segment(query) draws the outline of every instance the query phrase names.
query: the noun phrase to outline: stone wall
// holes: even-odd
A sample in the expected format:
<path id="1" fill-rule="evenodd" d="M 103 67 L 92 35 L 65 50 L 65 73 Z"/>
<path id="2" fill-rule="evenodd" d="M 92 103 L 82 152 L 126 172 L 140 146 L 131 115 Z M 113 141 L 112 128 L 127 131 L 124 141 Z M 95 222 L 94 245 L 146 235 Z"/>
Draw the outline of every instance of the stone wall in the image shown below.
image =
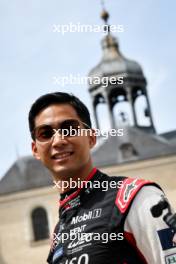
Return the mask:
<path id="1" fill-rule="evenodd" d="M 50 243 L 49 239 L 41 242 L 34 242 L 32 226 L 31 225 L 31 213 L 33 209 L 39 206 L 43 206 L 46 210 L 48 215 L 49 229 L 51 234 L 58 219 L 58 197 L 57 190 L 51 186 L 46 188 L 34 189 L 30 191 L 20 192 L 15 194 L 0 196 L 0 210 L 1 214 L 0 221 L 0 263 L 5 264 L 12 264 L 16 263 L 21 264 L 41 264 L 46 263 L 46 259 L 49 251 Z M 116 166 L 112 166 L 104 168 L 99 168 L 103 171 L 111 175 L 122 175 L 147 179 L 154 181 L 160 184 L 167 195 L 172 205 L 176 208 L 176 156 L 167 156 L 169 157 L 158 158 L 142 161 L 138 161 Z"/>

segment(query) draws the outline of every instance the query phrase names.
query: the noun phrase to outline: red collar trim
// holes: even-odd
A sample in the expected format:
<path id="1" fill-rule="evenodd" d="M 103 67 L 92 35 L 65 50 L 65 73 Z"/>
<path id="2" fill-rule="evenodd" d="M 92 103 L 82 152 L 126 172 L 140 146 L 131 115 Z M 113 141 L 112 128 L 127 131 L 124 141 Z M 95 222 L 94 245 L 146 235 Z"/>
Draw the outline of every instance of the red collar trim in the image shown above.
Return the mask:
<path id="1" fill-rule="evenodd" d="M 71 194 L 66 198 L 64 200 L 60 201 L 59 202 L 60 207 L 61 207 L 69 201 L 76 197 L 80 192 L 82 188 L 79 188 L 78 190 Z M 97 170 L 97 168 L 93 168 L 92 170 L 84 181 L 83 184 L 83 188 L 85 184 L 85 183 L 91 179 L 92 179 L 95 174 Z"/>

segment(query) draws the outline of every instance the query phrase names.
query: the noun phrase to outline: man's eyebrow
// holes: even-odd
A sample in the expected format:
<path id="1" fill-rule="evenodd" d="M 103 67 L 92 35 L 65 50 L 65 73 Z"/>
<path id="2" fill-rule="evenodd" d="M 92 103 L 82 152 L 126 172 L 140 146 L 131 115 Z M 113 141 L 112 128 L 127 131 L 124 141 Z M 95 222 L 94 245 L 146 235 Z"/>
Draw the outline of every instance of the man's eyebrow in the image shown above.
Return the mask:
<path id="1" fill-rule="evenodd" d="M 41 128 L 48 127 L 55 127 L 61 124 L 65 121 L 67 121 L 65 119 L 59 122 L 59 121 L 54 122 L 44 123 L 40 125 L 36 126 L 36 128 L 40 128 L 41 126 Z M 71 120 L 70 118 L 69 120 Z"/>
<path id="2" fill-rule="evenodd" d="M 42 124 L 38 126 L 35 127 L 37 128 L 43 128 L 48 127 L 52 127 L 53 124 L 51 123 L 47 123 L 49 124 Z"/>

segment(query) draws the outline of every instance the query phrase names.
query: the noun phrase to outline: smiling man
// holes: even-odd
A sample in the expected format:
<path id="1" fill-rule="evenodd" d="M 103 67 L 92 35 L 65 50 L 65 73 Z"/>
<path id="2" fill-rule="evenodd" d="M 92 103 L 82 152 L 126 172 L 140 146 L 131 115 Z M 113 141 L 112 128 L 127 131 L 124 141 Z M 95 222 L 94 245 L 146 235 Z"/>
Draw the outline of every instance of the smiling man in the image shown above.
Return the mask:
<path id="1" fill-rule="evenodd" d="M 29 113 L 29 125 L 32 138 L 32 147 L 33 155 L 38 159 L 51 171 L 54 181 L 57 185 L 60 195 L 59 221 L 55 228 L 53 236 L 53 243 L 48 257 L 47 262 L 51 264 L 138 264 L 142 263 L 157 264 L 171 263 L 176 255 L 175 245 L 172 240 L 173 236 L 172 230 L 163 222 L 162 217 L 157 218 L 153 218 L 150 212 L 151 207 L 159 202 L 163 193 L 159 186 L 145 180 L 122 177 L 110 177 L 97 169 L 93 165 L 90 152 L 96 143 L 96 137 L 91 124 L 90 115 L 88 109 L 78 98 L 71 94 L 57 92 L 44 95 L 36 100 L 32 106 Z M 78 186 L 79 181 L 83 182 L 82 187 Z M 104 190 L 104 182 L 109 187 Z M 76 183 L 73 189 L 71 182 Z M 64 183 L 67 183 L 66 188 Z"/>

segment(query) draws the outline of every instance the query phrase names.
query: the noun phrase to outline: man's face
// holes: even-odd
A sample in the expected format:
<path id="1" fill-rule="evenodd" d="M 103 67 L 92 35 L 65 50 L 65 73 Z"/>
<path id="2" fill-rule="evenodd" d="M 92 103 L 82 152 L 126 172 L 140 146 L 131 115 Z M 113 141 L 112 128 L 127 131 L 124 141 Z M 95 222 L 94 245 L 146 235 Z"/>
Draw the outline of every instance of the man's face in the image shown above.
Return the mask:
<path id="1" fill-rule="evenodd" d="M 62 138 L 57 132 L 48 142 L 41 142 L 36 139 L 36 140 L 32 142 L 32 148 L 33 154 L 36 158 L 41 160 L 44 165 L 50 170 L 55 178 L 66 177 L 70 177 L 81 171 L 85 169 L 89 170 L 91 166 L 90 149 L 96 144 L 96 139 L 94 135 L 86 135 L 67 137 Z M 64 120 L 71 119 L 75 119 L 81 121 L 75 110 L 71 105 L 67 104 L 54 104 L 49 106 L 43 110 L 36 116 L 35 121 L 35 127 L 43 125 L 59 126 Z M 84 128 L 83 124 L 79 123 L 81 127 Z"/>

